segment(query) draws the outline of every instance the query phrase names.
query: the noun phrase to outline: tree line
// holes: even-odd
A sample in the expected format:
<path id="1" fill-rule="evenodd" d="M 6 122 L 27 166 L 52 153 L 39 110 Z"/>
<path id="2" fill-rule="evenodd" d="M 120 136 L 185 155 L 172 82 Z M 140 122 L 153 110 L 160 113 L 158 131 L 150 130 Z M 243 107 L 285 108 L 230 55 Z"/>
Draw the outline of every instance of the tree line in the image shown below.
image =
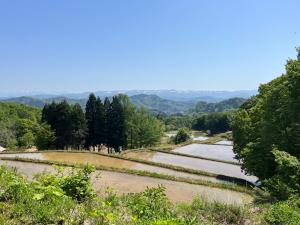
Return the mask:
<path id="1" fill-rule="evenodd" d="M 54 102 L 45 105 L 42 111 L 42 122 L 49 124 L 54 134 L 54 141 L 47 146 L 41 146 L 45 149 L 83 149 L 98 149 L 106 146 L 109 152 L 115 151 L 118 152 L 125 148 L 136 148 L 150 146 L 159 143 L 163 130 L 162 124 L 145 110 L 136 108 L 130 101 L 126 95 L 121 95 L 115 96 L 111 99 L 107 98 L 103 101 L 98 97 L 90 93 L 84 112 L 79 104 L 70 105 L 66 100 L 59 103 Z"/>
<path id="2" fill-rule="evenodd" d="M 230 130 L 231 130 L 231 117 L 232 113 L 233 112 L 230 111 L 226 112 L 222 112 L 206 114 L 200 116 L 196 119 L 195 119 L 193 123 L 192 128 L 196 130 L 207 131 L 212 135 L 214 134 L 226 132 Z"/>

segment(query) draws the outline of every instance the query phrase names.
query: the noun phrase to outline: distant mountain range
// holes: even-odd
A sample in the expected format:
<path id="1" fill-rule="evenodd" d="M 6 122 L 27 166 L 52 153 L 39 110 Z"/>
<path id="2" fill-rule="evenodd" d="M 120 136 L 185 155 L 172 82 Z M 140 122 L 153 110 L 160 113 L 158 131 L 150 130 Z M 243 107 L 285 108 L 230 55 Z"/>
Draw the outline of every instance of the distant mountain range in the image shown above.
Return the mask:
<path id="1" fill-rule="evenodd" d="M 230 99 L 221 101 L 217 103 L 213 102 L 204 102 L 202 97 L 198 97 L 193 100 L 190 98 L 186 98 L 185 101 L 174 100 L 162 98 L 157 95 L 151 94 L 138 94 L 136 95 L 129 95 L 132 102 L 138 107 L 143 107 L 153 112 L 158 113 L 174 114 L 192 112 L 208 112 L 223 111 L 229 109 L 238 108 L 245 100 L 245 98 L 230 98 Z M 79 96 L 72 95 L 72 99 L 69 94 L 68 96 L 54 96 L 52 97 L 48 95 L 46 96 L 37 95 L 33 96 L 25 96 L 10 98 L 3 99 L 0 101 L 7 102 L 14 102 L 27 105 L 38 107 L 43 107 L 47 103 L 56 102 L 60 102 L 65 100 L 72 104 L 78 103 L 84 108 L 87 100 L 88 94 L 82 98 L 78 98 Z M 102 91 L 101 94 L 95 93 L 103 99 L 104 99 L 104 96 L 112 96 L 119 93 L 109 94 L 105 95 Z M 211 97 L 208 99 L 213 99 L 217 102 L 216 98 Z"/>
<path id="2" fill-rule="evenodd" d="M 257 90 L 251 90 L 229 91 L 204 91 L 182 90 L 118 90 L 114 91 L 97 91 L 93 93 L 98 96 L 102 98 L 108 96 L 108 97 L 122 93 L 129 96 L 142 95 L 155 95 L 161 98 L 174 101 L 187 102 L 192 102 L 194 103 L 199 101 L 212 102 L 218 102 L 226 99 L 238 97 L 241 98 L 248 98 L 252 96 L 257 94 Z M 10 93 L 12 94 L 6 93 L 0 93 L 0 98 L 10 98 L 24 96 L 28 96 L 39 99 L 47 99 L 60 97 L 62 96 L 66 98 L 75 99 L 86 99 L 91 92 L 85 92 L 83 93 L 68 93 L 54 94 L 32 93 L 33 94 L 27 93 Z"/>

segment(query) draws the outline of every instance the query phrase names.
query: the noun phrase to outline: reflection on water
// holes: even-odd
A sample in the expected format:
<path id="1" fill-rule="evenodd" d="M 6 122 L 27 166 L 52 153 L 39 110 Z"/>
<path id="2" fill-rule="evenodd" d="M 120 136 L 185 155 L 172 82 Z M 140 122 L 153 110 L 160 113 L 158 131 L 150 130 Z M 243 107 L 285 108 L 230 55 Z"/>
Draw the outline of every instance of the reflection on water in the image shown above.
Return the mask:
<path id="1" fill-rule="evenodd" d="M 221 145 L 233 145 L 233 142 L 228 140 L 221 140 L 223 141 L 219 141 L 214 144 Z"/>
<path id="2" fill-rule="evenodd" d="M 166 132 L 165 135 L 170 138 L 176 136 L 177 132 L 178 131 L 168 131 L 170 132 Z"/>
<path id="3" fill-rule="evenodd" d="M 193 140 L 198 141 L 202 141 L 210 139 L 209 138 L 202 136 L 198 136 L 200 137 L 193 137 Z"/>
<path id="4" fill-rule="evenodd" d="M 114 158 L 95 154 L 87 153 L 50 152 L 44 152 L 42 153 L 27 153 L 5 154 L 1 154 L 0 157 L 16 157 L 33 159 L 46 160 L 51 160 L 63 162 L 86 164 L 88 163 L 97 166 L 101 166 L 117 168 L 121 168 L 138 170 L 158 173 L 172 176 L 207 180 L 215 182 L 224 182 L 213 177 L 210 177 L 192 174 L 182 172 L 178 172 L 173 170 L 154 166 L 144 164 L 121 159 Z M 151 152 L 148 156 L 151 157 Z"/>
<path id="5" fill-rule="evenodd" d="M 156 162 L 174 165 L 192 169 L 201 170 L 214 173 L 228 176 L 235 177 L 247 180 L 251 182 L 256 182 L 257 178 L 253 176 L 248 176 L 243 173 L 239 165 L 234 165 L 230 164 L 211 161 L 194 158 L 175 155 L 160 152 L 156 152 L 151 155 L 140 152 L 132 152 L 126 156 L 144 159 L 149 160 Z"/>
<path id="6" fill-rule="evenodd" d="M 233 152 L 233 147 L 231 146 L 219 145 L 199 144 L 191 144 L 189 145 L 177 148 L 172 151 L 176 152 L 195 156 L 199 156 L 209 158 L 222 160 L 229 161 L 238 162 L 236 161 L 238 160 L 234 159 L 235 155 Z"/>

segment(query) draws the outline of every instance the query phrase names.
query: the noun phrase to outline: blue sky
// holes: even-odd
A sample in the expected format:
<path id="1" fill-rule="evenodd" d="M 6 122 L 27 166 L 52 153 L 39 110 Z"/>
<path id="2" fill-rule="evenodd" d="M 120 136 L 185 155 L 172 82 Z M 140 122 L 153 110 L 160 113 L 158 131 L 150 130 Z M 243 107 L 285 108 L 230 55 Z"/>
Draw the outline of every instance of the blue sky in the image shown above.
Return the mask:
<path id="1" fill-rule="evenodd" d="M 105 0 L 86 1 L 68 0 L 26 0 L 22 1 L 8 0 L 0 0 L 0 92 L 75 92 L 105 90 L 154 89 L 229 90 L 256 89 L 260 83 L 264 83 L 283 73 L 286 59 L 296 57 L 295 47 L 300 45 L 300 0 L 225 0 Z"/>

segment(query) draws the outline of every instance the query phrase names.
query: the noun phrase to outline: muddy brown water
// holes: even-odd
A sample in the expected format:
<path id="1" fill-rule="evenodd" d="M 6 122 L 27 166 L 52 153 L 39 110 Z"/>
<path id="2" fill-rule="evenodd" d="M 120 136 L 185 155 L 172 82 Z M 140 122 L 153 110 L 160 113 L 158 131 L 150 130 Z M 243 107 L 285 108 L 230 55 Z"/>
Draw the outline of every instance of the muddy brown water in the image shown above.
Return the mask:
<path id="1" fill-rule="evenodd" d="M 149 165 L 135 162 L 127 160 L 119 159 L 106 156 L 98 155 L 89 153 L 85 153 L 51 152 L 45 152 L 43 153 L 27 153 L 5 154 L 0 154 L 0 157 L 14 157 L 34 159 L 45 160 L 50 160 L 64 162 L 86 164 L 88 163 L 97 166 L 102 166 L 118 168 L 123 168 L 144 171 L 152 172 L 179 177 L 204 180 L 221 183 L 225 181 L 212 177 L 204 176 L 182 172 L 180 172 L 165 168 Z"/>
<path id="2" fill-rule="evenodd" d="M 231 164 L 212 161 L 189 157 L 175 155 L 166 153 L 158 152 L 145 152 L 139 151 L 132 152 L 134 151 L 126 153 L 125 152 L 125 156 L 141 159 L 148 160 L 155 162 L 174 165 L 192 169 L 205 171 L 217 174 L 233 177 L 240 178 L 248 181 L 253 183 L 256 182 L 257 178 L 253 176 L 248 176 L 243 173 L 240 166 Z"/>
<path id="3" fill-rule="evenodd" d="M 163 185 L 166 189 L 166 196 L 173 202 L 190 202 L 195 197 L 199 196 L 211 202 L 215 201 L 228 204 L 241 205 L 252 202 L 252 197 L 246 194 L 229 190 L 208 187 L 204 186 L 166 180 L 148 177 L 134 175 L 115 172 L 104 171 L 97 171 L 92 174 L 92 182 L 94 187 L 98 194 L 103 194 L 108 187 L 115 189 L 119 194 L 126 193 L 139 192 L 143 191 L 148 187 L 156 187 L 159 185 Z M 37 173 L 45 171 L 53 173 L 54 169 L 49 165 L 35 163 L 12 161 L 6 161 L 0 160 L 0 165 L 6 165 L 10 167 L 14 167 L 28 178 L 31 179 Z"/>

